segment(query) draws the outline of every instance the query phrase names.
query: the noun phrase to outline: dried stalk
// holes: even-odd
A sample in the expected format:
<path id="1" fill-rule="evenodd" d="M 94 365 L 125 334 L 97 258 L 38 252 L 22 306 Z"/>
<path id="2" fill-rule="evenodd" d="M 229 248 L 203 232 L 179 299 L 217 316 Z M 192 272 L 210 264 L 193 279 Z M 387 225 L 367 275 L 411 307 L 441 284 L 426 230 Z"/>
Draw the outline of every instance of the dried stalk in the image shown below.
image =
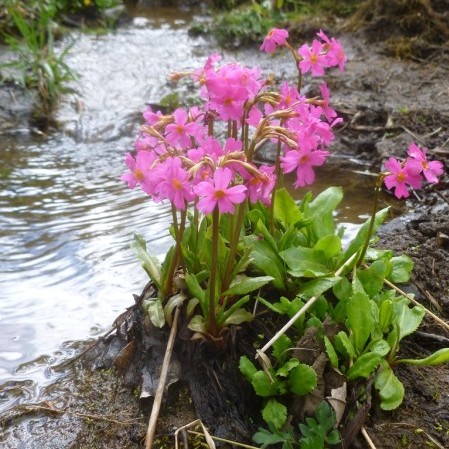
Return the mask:
<path id="1" fill-rule="evenodd" d="M 175 338 L 177 331 L 177 326 L 180 308 L 176 307 L 175 313 L 165 353 L 158 384 L 149 421 L 145 442 L 145 449 L 152 449 L 153 442 L 156 429 L 156 426 L 166 382 L 174 345 Z"/>
<path id="2" fill-rule="evenodd" d="M 370 448 L 371 449 L 376 449 L 376 447 L 370 437 L 365 428 L 366 427 L 362 427 L 361 430 L 361 432 L 364 437 Z"/>

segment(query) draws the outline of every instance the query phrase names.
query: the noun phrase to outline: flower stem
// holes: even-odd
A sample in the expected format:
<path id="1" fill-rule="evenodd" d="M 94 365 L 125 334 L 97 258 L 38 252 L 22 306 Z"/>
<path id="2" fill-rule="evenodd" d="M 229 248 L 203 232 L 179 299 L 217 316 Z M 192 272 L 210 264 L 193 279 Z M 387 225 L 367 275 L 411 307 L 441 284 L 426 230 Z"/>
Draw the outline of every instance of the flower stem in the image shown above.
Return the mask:
<path id="1" fill-rule="evenodd" d="M 178 266 L 180 261 L 182 261 L 183 269 L 185 273 L 185 265 L 182 257 L 181 244 L 182 240 L 182 236 L 185 226 L 186 214 L 185 210 L 182 214 L 181 219 L 181 223 L 182 224 L 178 225 L 177 213 L 174 204 L 172 203 L 171 207 L 173 222 L 175 238 L 175 249 L 174 254 L 169 267 L 166 277 L 163 282 L 163 296 L 166 297 L 170 295 L 172 291 L 174 274 Z"/>
<path id="2" fill-rule="evenodd" d="M 386 175 L 387 174 L 380 172 L 376 180 L 374 198 L 372 210 L 371 214 L 371 218 L 367 235 L 362 251 L 358 260 L 357 265 L 361 265 L 363 263 L 372 235 L 374 229 L 376 213 L 377 213 L 378 206 L 381 189 L 382 183 Z"/>
<path id="3" fill-rule="evenodd" d="M 244 219 L 244 214 L 246 206 L 246 202 L 242 202 L 238 207 L 237 218 L 235 224 L 235 226 L 232 231 L 232 235 L 230 237 L 230 250 L 226 265 L 225 276 L 224 274 L 222 285 L 222 291 L 226 291 L 229 287 L 229 285 L 232 281 L 231 277 L 233 269 L 235 265 L 235 259 L 237 251 L 237 247 L 240 239 L 240 234 Z"/>
<path id="4" fill-rule="evenodd" d="M 212 261 L 210 269 L 209 288 L 209 308 L 207 322 L 207 332 L 213 336 L 216 336 L 218 329 L 217 330 L 216 309 L 216 289 L 218 262 L 218 251 L 219 229 L 219 220 L 220 218 L 218 206 L 216 206 L 212 213 Z"/>
<path id="5" fill-rule="evenodd" d="M 298 54 L 296 50 L 287 42 L 286 41 L 286 46 L 290 51 L 292 54 L 294 58 L 296 67 L 298 71 L 298 76 L 297 89 L 299 93 L 302 87 L 302 73 L 299 67 L 299 63 L 302 59 Z"/>
<path id="6" fill-rule="evenodd" d="M 279 187 L 280 171 L 280 160 L 281 146 L 281 142 L 282 141 L 278 140 L 277 147 L 276 159 L 275 164 L 275 173 L 276 179 L 274 187 L 272 191 L 270 209 L 269 224 L 270 222 L 270 231 L 273 236 L 275 231 L 274 222 L 274 212 L 276 193 Z"/>

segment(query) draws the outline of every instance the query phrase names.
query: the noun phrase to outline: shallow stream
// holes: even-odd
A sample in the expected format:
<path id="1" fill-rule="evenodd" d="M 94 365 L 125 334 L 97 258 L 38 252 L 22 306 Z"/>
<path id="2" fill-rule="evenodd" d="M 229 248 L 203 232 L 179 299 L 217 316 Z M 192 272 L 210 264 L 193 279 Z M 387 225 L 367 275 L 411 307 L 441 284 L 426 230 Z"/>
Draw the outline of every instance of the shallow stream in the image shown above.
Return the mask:
<path id="1" fill-rule="evenodd" d="M 125 168 L 123 161 L 125 152 L 131 148 L 144 104 L 157 102 L 171 90 L 166 76 L 170 71 L 203 66 L 206 57 L 214 50 L 207 39 L 189 37 L 188 24 L 199 17 L 187 12 L 165 9 L 152 9 L 131 19 L 129 23 L 105 35 L 75 33 L 76 42 L 67 63 L 80 74 L 75 93 L 65 98 L 57 115 L 58 131 L 45 135 L 29 128 L 7 133 L 0 142 L 0 156 L 3 167 L 0 182 L 0 245 L 1 249 L 0 276 L 0 413 L 19 403 L 38 402 L 43 389 L 61 376 L 50 367 L 72 356 L 88 341 L 108 330 L 115 318 L 133 302 L 132 293 L 139 293 L 146 282 L 146 276 L 129 247 L 135 232 L 146 237 L 151 252 L 158 255 L 164 253 L 171 241 L 167 231 L 171 215 L 167 206 L 151 204 L 139 191 L 129 191 L 118 178 Z M 340 223 L 348 223 L 349 232 L 366 219 L 371 203 L 371 190 L 362 187 L 373 183 L 373 177 L 348 167 L 348 159 L 341 158 L 320 173 L 316 189 L 332 184 L 342 185 L 347 195 L 339 214 Z M 290 60 L 282 56 L 275 59 L 265 57 L 250 49 L 226 55 L 241 60 L 247 65 L 261 64 L 265 72 L 276 70 L 295 76 Z"/>

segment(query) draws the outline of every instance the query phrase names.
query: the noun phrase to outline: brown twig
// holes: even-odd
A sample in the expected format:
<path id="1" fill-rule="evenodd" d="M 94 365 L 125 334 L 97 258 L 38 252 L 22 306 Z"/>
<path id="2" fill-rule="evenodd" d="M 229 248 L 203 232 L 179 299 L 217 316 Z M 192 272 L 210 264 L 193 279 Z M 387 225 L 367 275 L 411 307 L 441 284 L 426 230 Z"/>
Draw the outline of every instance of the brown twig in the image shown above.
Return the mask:
<path id="1" fill-rule="evenodd" d="M 362 427 L 361 430 L 361 432 L 366 441 L 371 449 L 376 449 L 376 447 L 370 437 L 365 428 L 366 427 Z"/>
<path id="2" fill-rule="evenodd" d="M 152 449 L 153 442 L 156 429 L 157 420 L 159 415 L 163 394 L 167 378 L 171 357 L 173 351 L 174 343 L 177 331 L 178 318 L 180 309 L 177 306 L 175 313 L 169 337 L 166 350 L 161 368 L 161 372 L 156 392 L 150 417 L 145 442 L 145 449 Z"/>
<path id="3" fill-rule="evenodd" d="M 428 300 L 432 305 L 436 307 L 439 312 L 441 312 L 442 307 L 441 306 L 433 296 L 428 291 L 424 289 L 422 285 L 417 282 L 414 282 L 414 285 L 420 290 L 423 295 L 425 295 Z"/>

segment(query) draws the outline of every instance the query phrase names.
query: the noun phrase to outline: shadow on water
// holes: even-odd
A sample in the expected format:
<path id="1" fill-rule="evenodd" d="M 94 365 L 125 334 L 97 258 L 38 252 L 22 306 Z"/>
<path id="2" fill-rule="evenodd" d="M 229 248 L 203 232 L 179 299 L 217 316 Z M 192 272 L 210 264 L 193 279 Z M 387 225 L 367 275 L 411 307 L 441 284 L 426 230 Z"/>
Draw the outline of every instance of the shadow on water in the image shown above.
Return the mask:
<path id="1" fill-rule="evenodd" d="M 170 71 L 201 66 L 213 49 L 205 39 L 189 37 L 187 26 L 196 17 L 191 13 L 166 9 L 141 12 L 130 23 L 107 35 L 98 36 L 79 34 L 68 63 L 81 75 L 76 93 L 65 98 L 56 118 L 60 129 L 47 137 L 29 132 L 9 133 L 0 143 L 2 166 L 0 174 L 0 245 L 2 249 L 2 261 L 0 265 L 0 314 L 2 325 L 0 337 L 0 413 L 19 403 L 38 402 L 45 389 L 62 375 L 48 367 L 71 357 L 85 346 L 85 341 L 107 330 L 116 316 L 132 303 L 131 293 L 140 292 L 147 279 L 129 246 L 135 232 L 144 234 L 152 253 L 162 255 L 171 243 L 167 230 L 171 214 L 167 206 L 153 204 L 136 191 L 129 191 L 118 179 L 124 168 L 123 159 L 125 151 L 131 148 L 143 103 L 156 103 L 171 90 L 166 76 Z M 337 215 L 350 234 L 369 214 L 372 197 L 366 186 L 374 184 L 374 177 L 361 166 L 346 159 L 337 160 L 319 171 L 315 192 L 330 184 L 343 186 L 346 197 Z M 230 56 L 249 65 L 262 64 L 262 70 L 270 71 L 273 61 L 245 50 Z M 282 72 L 289 73 L 291 62 L 281 56 L 276 63 Z"/>

